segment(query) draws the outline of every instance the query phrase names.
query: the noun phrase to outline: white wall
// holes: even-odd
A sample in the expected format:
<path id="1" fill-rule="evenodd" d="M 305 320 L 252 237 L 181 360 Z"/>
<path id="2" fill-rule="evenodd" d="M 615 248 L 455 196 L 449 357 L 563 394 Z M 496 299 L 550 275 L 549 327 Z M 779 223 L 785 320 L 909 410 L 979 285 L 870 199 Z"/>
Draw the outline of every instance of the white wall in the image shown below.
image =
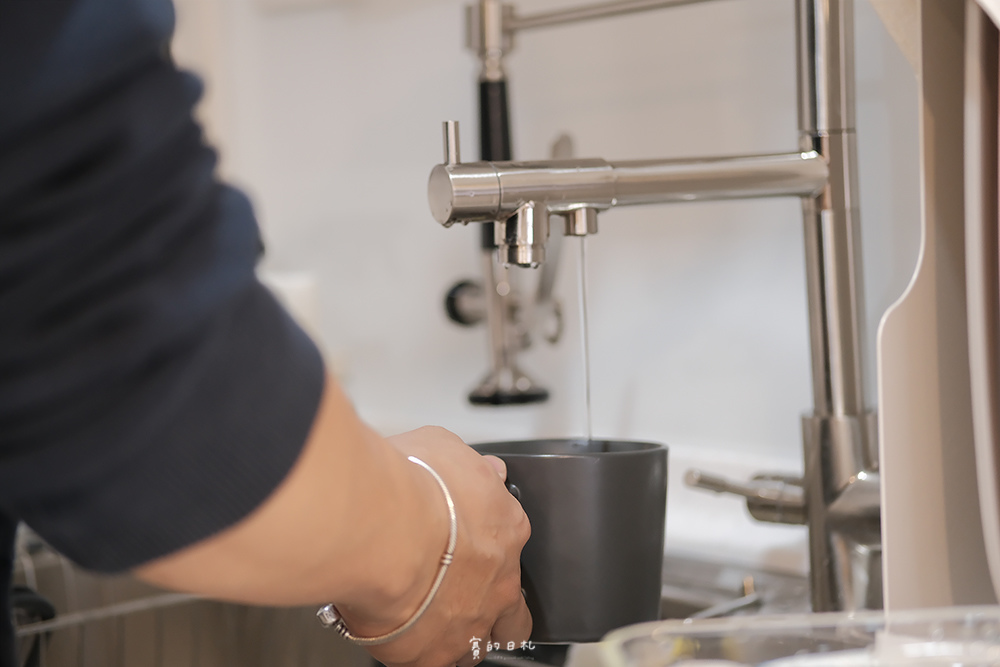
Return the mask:
<path id="1" fill-rule="evenodd" d="M 214 0 L 226 18 L 216 25 L 218 79 L 208 85 L 225 93 L 219 125 L 228 173 L 252 194 L 269 243 L 268 269 L 313 272 L 320 288 L 324 348 L 363 415 L 386 432 L 435 422 L 471 440 L 582 435 L 585 423 L 578 327 L 576 239 L 567 242 L 558 290 L 567 318 L 566 338 L 556 347 L 538 346 L 523 357 L 523 367 L 553 393 L 544 406 L 495 409 L 472 408 L 464 396 L 487 370 L 485 331 L 461 329 L 447 321 L 441 305 L 445 290 L 459 278 L 478 277 L 478 229 L 441 229 L 428 214 L 425 191 L 426 175 L 441 156 L 440 121 L 461 120 L 465 157 L 475 157 L 477 59 L 463 48 L 462 8 L 457 0 L 345 0 L 310 10 L 269 13 L 247 0 Z M 650 439 L 669 443 L 673 470 L 667 541 L 677 548 L 706 551 L 739 547 L 743 556 L 801 570 L 804 566 L 804 530 L 757 525 L 747 520 L 738 500 L 683 490 L 678 479 L 686 464 L 706 465 L 741 476 L 760 468 L 801 470 L 799 415 L 811 408 L 801 224 L 797 200 L 676 205 L 609 212 L 600 219 L 600 233 L 587 240 L 594 432 L 597 436 Z M 788 151 L 796 147 L 793 3 L 789 0 L 722 0 L 712 3 L 520 35 L 509 61 L 515 158 L 545 158 L 554 136 L 567 130 L 575 140 L 578 155 L 622 159 Z M 872 341 L 877 315 L 901 292 L 912 270 L 917 244 L 916 86 L 913 73 L 865 0 L 857 6 L 861 182 Z M 521 0 L 519 11 L 529 13 L 572 3 L 543 0 Z"/>

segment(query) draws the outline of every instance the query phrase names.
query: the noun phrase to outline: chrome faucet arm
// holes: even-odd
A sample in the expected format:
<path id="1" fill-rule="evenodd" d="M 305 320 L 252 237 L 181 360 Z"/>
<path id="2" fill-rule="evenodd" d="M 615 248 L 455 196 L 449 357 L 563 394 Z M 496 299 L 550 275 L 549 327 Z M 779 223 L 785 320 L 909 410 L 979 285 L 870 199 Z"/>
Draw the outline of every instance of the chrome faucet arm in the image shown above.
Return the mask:
<path id="1" fill-rule="evenodd" d="M 597 3 L 523 16 L 512 12 L 506 17 L 503 26 L 504 34 L 511 35 L 518 31 L 546 27 L 551 27 L 591 20 L 607 18 L 641 12 L 677 7 L 709 1 L 710 0 L 612 0 L 614 1 Z"/>
<path id="2" fill-rule="evenodd" d="M 615 206 L 777 196 L 811 197 L 818 195 L 827 184 L 828 173 L 827 162 L 818 152 L 811 151 L 717 158 L 645 160 L 610 162 L 600 158 L 522 162 L 479 162 L 438 165 L 432 169 L 428 183 L 428 195 L 431 211 L 436 220 L 446 227 L 457 223 L 505 221 L 528 203 L 543 206 L 551 213 L 566 213 L 580 209 L 606 210 Z"/>
<path id="3" fill-rule="evenodd" d="M 712 491 L 728 493 L 742 496 L 749 500 L 773 503 L 778 506 L 797 509 L 801 511 L 804 507 L 804 497 L 801 478 L 778 476 L 754 477 L 748 482 L 737 482 L 696 469 L 690 469 L 685 474 L 684 480 L 687 485 Z"/>
<path id="4" fill-rule="evenodd" d="M 456 223 L 493 222 L 496 244 L 501 262 L 535 268 L 544 262 L 551 214 L 563 215 L 567 235 L 586 235 L 597 231 L 596 213 L 616 206 L 778 196 L 816 197 L 828 184 L 827 160 L 814 150 L 793 153 L 684 160 L 640 160 L 611 163 L 601 158 L 523 162 L 442 163 L 433 168 L 427 185 L 431 211 L 437 221 L 447 227 Z M 457 155 L 457 146 L 445 145 L 448 156 Z"/>
<path id="5" fill-rule="evenodd" d="M 738 482 L 696 469 L 686 471 L 684 479 L 686 485 L 720 493 L 734 494 L 745 498 L 748 511 L 755 519 L 766 522 L 799 525 L 806 524 L 805 496 L 801 477 L 772 474 L 755 475 L 749 482 Z"/>

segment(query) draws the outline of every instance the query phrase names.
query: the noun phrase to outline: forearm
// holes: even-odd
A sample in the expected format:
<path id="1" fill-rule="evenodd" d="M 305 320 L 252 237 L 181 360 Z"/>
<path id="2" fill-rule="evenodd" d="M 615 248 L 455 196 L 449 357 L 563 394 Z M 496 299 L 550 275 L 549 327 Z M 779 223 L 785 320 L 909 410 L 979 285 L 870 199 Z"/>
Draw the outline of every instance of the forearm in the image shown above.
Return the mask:
<path id="1" fill-rule="evenodd" d="M 522 596 L 518 556 L 531 531 L 526 516 L 502 483 L 505 473 L 502 461 L 477 454 L 455 435 L 441 428 L 427 427 L 384 440 L 361 422 L 335 383 L 329 380 L 307 444 L 289 475 L 263 505 L 240 523 L 208 539 L 137 569 L 140 578 L 166 587 L 224 599 L 263 604 L 335 603 L 352 633 L 365 638 L 394 631 L 411 618 L 429 593 L 449 537 L 448 512 L 441 488 L 427 471 L 407 460 L 407 456 L 416 456 L 432 467 L 448 488 L 457 513 L 457 540 L 453 560 L 431 604 L 408 631 L 392 641 L 369 649 L 383 664 L 428 667 L 470 663 L 470 636 L 517 643 L 528 639 L 532 623 Z"/>
<path id="2" fill-rule="evenodd" d="M 289 605 L 335 601 L 344 611 L 374 622 L 404 617 L 428 589 L 447 539 L 447 516 L 443 498 L 434 480 L 360 420 L 334 380 L 328 379 L 323 398 L 304 450 L 289 475 L 262 506 L 238 524 L 206 540 L 138 568 L 138 577 L 162 586 L 218 598 L 251 603 Z"/>

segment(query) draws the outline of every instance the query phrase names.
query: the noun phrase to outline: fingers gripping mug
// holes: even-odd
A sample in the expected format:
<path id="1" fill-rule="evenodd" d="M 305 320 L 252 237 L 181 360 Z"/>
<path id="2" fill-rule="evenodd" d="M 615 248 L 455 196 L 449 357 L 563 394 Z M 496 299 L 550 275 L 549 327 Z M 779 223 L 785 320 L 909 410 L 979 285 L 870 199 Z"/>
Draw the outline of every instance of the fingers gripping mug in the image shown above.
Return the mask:
<path id="1" fill-rule="evenodd" d="M 658 619 L 660 598 L 666 501 L 667 447 L 647 442 L 553 439 L 486 443 L 473 446 L 479 453 L 496 455 L 506 462 L 508 488 L 518 499 L 530 521 L 532 533 L 521 555 L 522 585 L 534 623 L 531 640 L 540 643 L 590 642 L 621 626 Z"/>

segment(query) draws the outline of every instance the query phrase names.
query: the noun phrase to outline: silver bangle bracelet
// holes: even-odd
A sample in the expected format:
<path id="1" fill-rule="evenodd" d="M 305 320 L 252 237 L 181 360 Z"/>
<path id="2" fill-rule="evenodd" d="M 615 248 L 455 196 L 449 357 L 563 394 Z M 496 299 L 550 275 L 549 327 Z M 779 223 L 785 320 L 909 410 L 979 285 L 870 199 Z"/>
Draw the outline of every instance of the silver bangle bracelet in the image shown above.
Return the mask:
<path id="1" fill-rule="evenodd" d="M 449 516 L 449 538 L 446 549 L 440 560 L 440 567 L 430 590 L 415 613 L 405 622 L 393 631 L 378 636 L 362 637 L 355 635 L 348 629 L 339 611 L 333 603 L 325 605 L 318 610 L 317 616 L 321 624 L 325 627 L 334 629 L 344 638 L 357 645 L 366 646 L 380 645 L 394 640 L 418 621 L 432 602 L 453 559 L 457 536 L 457 518 L 455 506 L 449 490 L 438 473 L 422 460 L 414 456 L 409 456 L 408 460 L 422 467 L 431 474 L 441 489 L 447 504 Z"/>

